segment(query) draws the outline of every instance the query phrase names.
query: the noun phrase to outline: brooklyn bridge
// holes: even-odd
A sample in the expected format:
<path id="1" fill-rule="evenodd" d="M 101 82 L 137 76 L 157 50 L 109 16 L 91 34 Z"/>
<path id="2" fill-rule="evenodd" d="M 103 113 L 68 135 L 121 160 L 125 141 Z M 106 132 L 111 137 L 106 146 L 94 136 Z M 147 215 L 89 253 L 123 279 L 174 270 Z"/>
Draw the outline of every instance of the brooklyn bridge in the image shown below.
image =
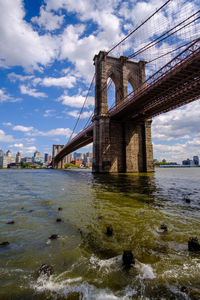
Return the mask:
<path id="1" fill-rule="evenodd" d="M 132 58 L 136 58 L 137 55 L 120 56 L 116 57 L 110 54 L 115 47 L 109 51 L 101 51 L 94 57 L 95 73 L 95 98 L 94 113 L 88 126 L 75 135 L 65 146 L 57 145 L 53 145 L 53 157 L 52 164 L 53 168 L 64 168 L 63 160 L 66 155 L 93 142 L 93 164 L 92 168 L 93 172 L 151 172 L 154 170 L 153 161 L 153 151 L 151 135 L 151 128 L 152 118 L 158 115 L 182 106 L 200 98 L 200 36 L 198 30 L 196 35 L 191 34 L 184 45 L 175 44 L 173 49 L 164 54 L 158 56 L 158 60 L 167 55 L 171 58 L 147 78 L 145 73 L 148 65 L 146 60 L 133 61 Z M 145 51 L 155 44 L 176 34 L 178 30 L 186 30 L 188 26 L 194 25 L 199 27 L 199 10 L 169 29 L 164 34 L 142 47 L 140 51 Z M 115 88 L 115 104 L 111 107 L 108 106 L 108 98 L 109 78 L 114 82 Z M 144 22 L 157 15 L 155 14 L 171 1 L 168 1 Z M 133 91 L 128 94 L 128 82 L 132 85 Z M 139 28 L 136 28 L 131 34 L 135 32 Z"/>

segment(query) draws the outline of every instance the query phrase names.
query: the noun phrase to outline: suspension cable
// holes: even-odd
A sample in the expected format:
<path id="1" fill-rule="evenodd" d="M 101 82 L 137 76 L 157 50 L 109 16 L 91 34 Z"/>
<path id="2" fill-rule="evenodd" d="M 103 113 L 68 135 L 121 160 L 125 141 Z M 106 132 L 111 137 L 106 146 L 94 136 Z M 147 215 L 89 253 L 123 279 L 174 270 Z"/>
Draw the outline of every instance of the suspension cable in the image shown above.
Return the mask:
<path id="1" fill-rule="evenodd" d="M 144 21 L 132 31 L 124 38 L 118 43 L 110 49 L 107 53 L 107 55 L 111 52 L 116 48 L 127 39 L 141 27 L 148 21 L 163 8 L 172 0 L 167 0 L 165 3 L 152 14 Z"/>
<path id="2" fill-rule="evenodd" d="M 148 63 L 152 63 L 152 62 L 161 58 L 178 50 L 194 42 L 198 40 L 199 39 L 193 39 L 193 40 L 185 44 L 178 47 L 177 48 L 170 51 L 155 58 L 150 61 L 146 62 Z"/>
<path id="3" fill-rule="evenodd" d="M 176 28 L 181 25 L 186 21 L 200 12 L 200 10 L 197 11 L 197 12 L 192 15 L 188 18 L 187 18 L 183 21 L 166 32 L 159 37 L 155 39 L 151 42 L 140 49 L 136 52 L 128 56 L 128 58 L 132 58 L 156 45 L 157 44 L 166 39 L 172 35 L 176 33 L 186 27 L 200 18 L 200 16 L 199 16 L 193 20 L 179 28 L 173 32 L 172 32 L 166 36 L 165 35 Z"/>
<path id="4" fill-rule="evenodd" d="M 73 135 L 79 121 L 81 115 L 83 111 L 84 107 L 89 95 L 91 89 L 94 81 L 95 79 L 95 74 L 94 74 L 88 90 L 87 93 L 87 94 L 85 98 L 84 102 L 82 106 L 77 119 L 72 132 L 69 138 L 68 142 L 68 144 L 71 139 Z"/>

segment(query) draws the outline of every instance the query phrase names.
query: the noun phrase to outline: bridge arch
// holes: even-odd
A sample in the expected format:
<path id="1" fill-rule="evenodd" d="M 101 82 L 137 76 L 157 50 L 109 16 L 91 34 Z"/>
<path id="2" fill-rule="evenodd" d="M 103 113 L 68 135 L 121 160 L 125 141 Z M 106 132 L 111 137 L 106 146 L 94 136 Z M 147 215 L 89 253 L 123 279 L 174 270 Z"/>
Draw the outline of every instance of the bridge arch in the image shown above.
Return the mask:
<path id="1" fill-rule="evenodd" d="M 127 57 L 123 56 L 116 58 L 108 56 L 106 52 L 100 51 L 98 55 L 95 55 L 94 60 L 96 75 L 95 98 L 95 107 L 94 116 L 104 116 L 108 114 L 108 108 L 107 89 L 104 87 L 107 87 L 107 81 L 109 77 L 112 79 L 115 84 L 116 94 L 116 106 L 126 97 L 128 93 L 127 82 L 131 82 L 130 83 L 134 90 L 141 86 L 145 81 L 145 62 L 143 61 L 138 62 L 138 63 L 127 60 Z"/>

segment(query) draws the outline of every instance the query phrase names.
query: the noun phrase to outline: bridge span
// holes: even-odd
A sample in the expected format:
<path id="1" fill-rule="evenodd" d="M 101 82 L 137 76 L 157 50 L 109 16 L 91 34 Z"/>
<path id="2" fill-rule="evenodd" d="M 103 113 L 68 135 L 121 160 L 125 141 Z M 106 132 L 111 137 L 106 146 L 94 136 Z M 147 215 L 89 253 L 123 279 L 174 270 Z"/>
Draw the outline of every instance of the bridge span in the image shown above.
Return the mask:
<path id="1" fill-rule="evenodd" d="M 54 168 L 58 168 L 62 166 L 62 160 L 68 154 L 76 150 L 93 142 L 93 172 L 150 172 L 154 170 L 153 163 L 153 153 L 151 137 L 151 118 L 159 114 L 164 113 L 193 101 L 200 97 L 200 40 L 198 39 L 185 50 L 163 67 L 147 80 L 145 76 L 145 61 L 136 62 L 130 61 L 124 56 L 117 58 L 108 56 L 106 52 L 101 51 L 94 58 L 94 62 L 96 70 L 95 103 L 94 115 L 92 120 L 92 124 L 78 134 L 57 153 L 52 162 Z M 107 95 L 107 79 L 110 77 L 115 84 L 116 90 L 115 106 L 108 110 Z M 127 92 L 127 82 L 131 82 L 134 92 L 128 95 Z"/>

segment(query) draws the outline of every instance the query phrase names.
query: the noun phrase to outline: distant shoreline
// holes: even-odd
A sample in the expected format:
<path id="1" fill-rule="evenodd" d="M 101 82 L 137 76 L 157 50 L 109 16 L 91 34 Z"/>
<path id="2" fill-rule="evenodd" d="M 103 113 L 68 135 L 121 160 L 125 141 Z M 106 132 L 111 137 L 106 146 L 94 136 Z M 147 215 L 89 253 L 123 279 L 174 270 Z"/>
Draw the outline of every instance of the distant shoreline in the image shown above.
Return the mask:
<path id="1" fill-rule="evenodd" d="M 154 167 L 165 168 L 195 168 L 200 167 L 200 164 L 199 166 L 189 165 L 158 165 Z"/>

